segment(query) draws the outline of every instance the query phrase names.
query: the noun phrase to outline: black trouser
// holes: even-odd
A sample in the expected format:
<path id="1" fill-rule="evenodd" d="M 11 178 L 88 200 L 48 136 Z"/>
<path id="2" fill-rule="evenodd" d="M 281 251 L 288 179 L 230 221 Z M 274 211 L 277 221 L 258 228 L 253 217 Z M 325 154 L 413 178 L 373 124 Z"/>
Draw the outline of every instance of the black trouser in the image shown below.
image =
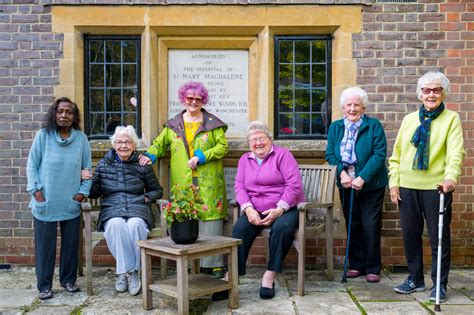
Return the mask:
<path id="1" fill-rule="evenodd" d="M 282 269 L 282 263 L 289 251 L 293 242 L 295 230 L 298 228 L 298 211 L 296 207 L 293 207 L 275 220 L 270 227 L 269 248 L 269 257 L 267 265 L 267 270 L 273 271 L 281 273 Z M 233 228 L 232 237 L 242 239 L 242 244 L 238 246 L 238 269 L 239 275 L 246 275 L 246 262 L 253 243 L 256 238 L 265 227 L 266 226 L 257 226 L 250 223 L 246 215 L 241 215 Z M 264 216 L 260 215 L 262 219 Z"/>
<path id="2" fill-rule="evenodd" d="M 34 218 L 35 248 L 35 266 L 37 281 L 37 287 L 39 291 L 47 290 L 52 288 L 52 284 L 55 264 L 57 237 L 57 222 L 60 226 L 61 236 L 60 262 L 59 269 L 59 279 L 62 286 L 68 283 L 75 284 L 77 276 L 79 236 L 80 222 L 80 217 L 69 220 L 54 222 L 46 222 Z"/>
<path id="3" fill-rule="evenodd" d="M 351 233 L 349 248 L 349 263 L 350 269 L 357 270 L 367 274 L 380 274 L 381 268 L 381 243 L 380 239 L 381 221 L 381 217 L 385 188 L 383 187 L 374 190 L 366 191 L 355 191 L 354 195 L 355 197 L 353 203 Z M 343 204 L 343 210 L 346 223 L 346 231 L 348 231 L 351 189 L 339 189 L 340 197 Z"/>
<path id="4" fill-rule="evenodd" d="M 419 282 L 424 280 L 423 267 L 423 241 L 422 237 L 425 218 L 430 241 L 432 258 L 432 267 L 431 276 L 433 283 L 436 283 L 438 240 L 439 204 L 440 197 L 437 190 L 420 190 L 400 188 L 400 194 L 401 200 L 399 203 L 401 227 L 402 229 L 405 253 L 406 258 L 410 275 L 415 277 L 416 281 Z M 452 193 L 447 193 L 445 196 L 445 206 L 446 210 L 443 219 L 442 246 L 441 275 L 441 284 L 447 285 L 450 266 L 450 232 Z"/>

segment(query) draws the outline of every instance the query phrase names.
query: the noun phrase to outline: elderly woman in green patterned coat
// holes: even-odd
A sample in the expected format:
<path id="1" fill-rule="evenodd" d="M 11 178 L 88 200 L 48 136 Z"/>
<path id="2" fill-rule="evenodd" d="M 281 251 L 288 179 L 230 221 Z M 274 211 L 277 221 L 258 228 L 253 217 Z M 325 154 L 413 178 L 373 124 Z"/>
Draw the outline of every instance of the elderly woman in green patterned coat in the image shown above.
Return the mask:
<path id="1" fill-rule="evenodd" d="M 223 220 L 226 216 L 227 207 L 226 192 L 222 159 L 228 151 L 228 144 L 225 135 L 228 126 L 218 118 L 202 108 L 209 100 L 208 90 L 200 83 L 196 82 L 187 82 L 178 91 L 179 100 L 186 108 L 180 113 L 165 123 L 164 128 L 148 149 L 140 158 L 140 165 L 154 163 L 169 150 L 170 154 L 171 184 L 195 184 L 199 186 L 201 195 L 208 207 L 204 219 L 201 220 L 199 228 L 202 233 L 214 235 L 223 235 Z M 201 259 L 201 267 L 210 272 L 217 278 L 223 277 L 223 256 L 219 255 Z"/>

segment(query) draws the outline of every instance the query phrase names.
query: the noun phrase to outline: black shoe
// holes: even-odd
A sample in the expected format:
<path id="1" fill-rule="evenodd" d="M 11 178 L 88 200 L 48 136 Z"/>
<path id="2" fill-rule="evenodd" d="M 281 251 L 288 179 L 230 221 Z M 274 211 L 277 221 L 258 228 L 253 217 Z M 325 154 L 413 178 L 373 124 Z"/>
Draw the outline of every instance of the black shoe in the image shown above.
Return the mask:
<path id="1" fill-rule="evenodd" d="M 40 300 L 44 300 L 53 298 L 53 293 L 51 289 L 46 289 L 48 290 L 44 290 L 39 293 L 39 298 Z"/>
<path id="2" fill-rule="evenodd" d="M 273 284 L 272 288 L 263 287 L 263 285 L 260 289 L 260 295 L 261 299 L 268 300 L 268 299 L 272 299 L 275 295 L 275 282 L 273 282 Z"/>
<path id="3" fill-rule="evenodd" d="M 222 291 L 213 293 L 212 296 L 212 300 L 215 301 L 225 300 L 229 298 L 229 292 L 227 289 L 226 291 Z"/>
<path id="4" fill-rule="evenodd" d="M 67 284 L 61 285 L 68 293 L 72 293 L 79 292 L 80 290 L 80 288 L 76 285 L 78 284 L 65 283 Z"/>

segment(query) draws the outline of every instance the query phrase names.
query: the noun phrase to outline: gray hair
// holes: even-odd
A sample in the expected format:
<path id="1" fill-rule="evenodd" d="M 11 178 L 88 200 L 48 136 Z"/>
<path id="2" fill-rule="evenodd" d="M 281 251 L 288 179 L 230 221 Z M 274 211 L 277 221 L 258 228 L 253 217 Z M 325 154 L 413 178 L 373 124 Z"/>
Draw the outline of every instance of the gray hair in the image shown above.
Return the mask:
<path id="1" fill-rule="evenodd" d="M 115 144 L 116 138 L 123 135 L 127 136 L 132 139 L 133 142 L 135 146 L 137 146 L 139 140 L 135 130 L 133 126 L 130 125 L 126 126 L 117 126 L 114 133 L 110 138 L 113 147 Z"/>
<path id="2" fill-rule="evenodd" d="M 368 96 L 366 91 L 359 87 L 355 86 L 354 87 L 350 87 L 346 89 L 341 93 L 340 100 L 340 105 L 341 109 L 343 109 L 345 104 L 346 99 L 351 96 L 355 96 L 359 98 L 362 104 L 361 104 L 364 109 L 368 103 Z"/>
<path id="3" fill-rule="evenodd" d="M 442 90 L 442 94 L 445 98 L 449 96 L 450 92 L 450 82 L 448 78 L 442 73 L 438 71 L 430 71 L 425 74 L 418 79 L 417 88 L 417 96 L 420 101 L 422 100 L 422 93 L 421 89 L 425 87 L 430 84 L 437 83 L 441 84 Z"/>
<path id="4" fill-rule="evenodd" d="M 256 120 L 249 123 L 247 130 L 247 138 L 252 134 L 256 132 L 261 132 L 265 134 L 266 134 L 271 140 L 272 136 L 267 125 L 265 123 Z"/>

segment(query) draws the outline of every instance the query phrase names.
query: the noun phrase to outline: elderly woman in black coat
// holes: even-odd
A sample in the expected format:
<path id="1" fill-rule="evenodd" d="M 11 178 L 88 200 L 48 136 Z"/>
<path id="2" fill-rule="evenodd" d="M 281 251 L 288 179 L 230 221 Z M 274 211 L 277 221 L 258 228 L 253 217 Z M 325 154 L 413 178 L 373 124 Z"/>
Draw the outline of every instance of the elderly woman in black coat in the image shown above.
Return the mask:
<path id="1" fill-rule="evenodd" d="M 99 163 L 94 174 L 90 197 L 95 198 L 102 197 L 102 206 L 99 216 L 98 231 L 105 231 L 104 235 L 109 249 L 116 261 L 116 291 L 123 292 L 127 291 L 132 295 L 139 294 L 141 284 L 138 274 L 140 267 L 140 252 L 136 242 L 145 239 L 154 222 L 150 204 L 162 197 L 162 189 L 150 165 L 140 166 L 137 152 L 135 150 L 138 140 L 135 130 L 132 126 L 118 126 L 111 138 L 113 147 Z"/>

